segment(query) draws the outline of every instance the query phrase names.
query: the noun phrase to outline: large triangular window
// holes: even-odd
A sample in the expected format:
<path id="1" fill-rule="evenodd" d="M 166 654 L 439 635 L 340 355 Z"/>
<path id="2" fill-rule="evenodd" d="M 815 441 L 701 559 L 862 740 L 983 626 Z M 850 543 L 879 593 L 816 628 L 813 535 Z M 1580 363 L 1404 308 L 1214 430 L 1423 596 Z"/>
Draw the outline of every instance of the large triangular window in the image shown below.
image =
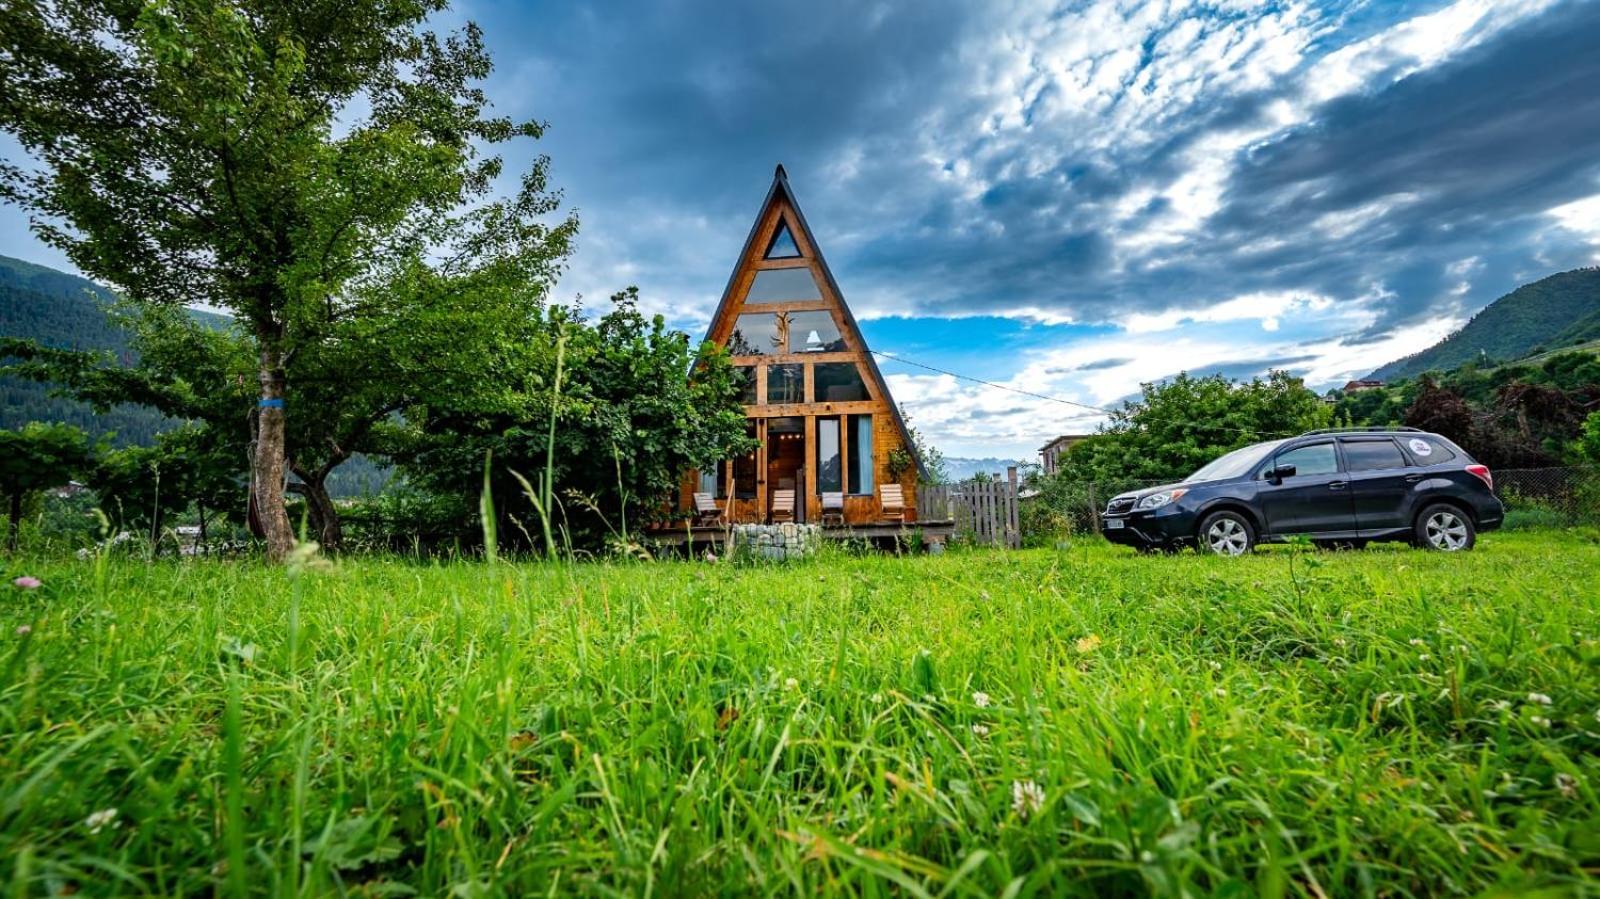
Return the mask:
<path id="1" fill-rule="evenodd" d="M 780 221 L 779 226 L 765 254 L 766 259 L 799 258 L 801 254 L 795 241 L 786 224 Z"/>

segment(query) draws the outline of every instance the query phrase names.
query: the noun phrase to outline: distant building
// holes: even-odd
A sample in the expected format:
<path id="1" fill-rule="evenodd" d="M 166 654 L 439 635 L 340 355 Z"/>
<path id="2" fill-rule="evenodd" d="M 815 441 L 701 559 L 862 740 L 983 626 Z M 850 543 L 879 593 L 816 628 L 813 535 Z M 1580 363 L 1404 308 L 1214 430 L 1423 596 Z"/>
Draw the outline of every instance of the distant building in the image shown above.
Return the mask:
<path id="1" fill-rule="evenodd" d="M 1347 382 L 1341 390 L 1345 393 L 1350 393 L 1385 387 L 1385 382 L 1381 380 L 1372 380 L 1358 379 Z"/>
<path id="2" fill-rule="evenodd" d="M 1090 435 L 1074 434 L 1059 436 L 1040 448 L 1039 452 L 1042 462 L 1044 474 L 1054 474 L 1057 469 L 1059 457 L 1077 443 Z"/>

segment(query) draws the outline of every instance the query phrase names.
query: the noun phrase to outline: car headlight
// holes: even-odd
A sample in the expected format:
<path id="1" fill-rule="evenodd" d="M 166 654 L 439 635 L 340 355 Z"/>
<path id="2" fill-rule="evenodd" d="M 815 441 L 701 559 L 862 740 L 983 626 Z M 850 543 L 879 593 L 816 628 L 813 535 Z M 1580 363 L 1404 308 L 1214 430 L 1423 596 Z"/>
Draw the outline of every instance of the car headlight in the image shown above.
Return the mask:
<path id="1" fill-rule="evenodd" d="M 1177 500 L 1188 492 L 1185 487 L 1152 494 L 1144 497 L 1139 501 L 1137 508 L 1141 510 L 1147 510 L 1159 508 Z"/>

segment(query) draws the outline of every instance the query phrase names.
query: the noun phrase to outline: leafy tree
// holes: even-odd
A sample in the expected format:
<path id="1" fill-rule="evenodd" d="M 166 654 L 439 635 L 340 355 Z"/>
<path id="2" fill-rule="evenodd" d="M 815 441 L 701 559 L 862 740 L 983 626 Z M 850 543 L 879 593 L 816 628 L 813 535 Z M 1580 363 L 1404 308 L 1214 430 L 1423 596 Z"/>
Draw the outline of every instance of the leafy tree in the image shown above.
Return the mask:
<path id="1" fill-rule="evenodd" d="M 1441 435 L 1465 448 L 1473 443 L 1477 425 L 1473 411 L 1462 397 L 1452 389 L 1440 386 L 1433 377 L 1425 375 L 1420 378 L 1415 398 L 1405 414 L 1404 424 Z"/>
<path id="2" fill-rule="evenodd" d="M 1584 422 L 1579 441 L 1580 450 L 1583 457 L 1592 464 L 1600 465 L 1600 411 L 1589 413 Z"/>
<path id="3" fill-rule="evenodd" d="M 1290 436 L 1329 424 L 1331 408 L 1298 379 L 1276 370 L 1266 378 L 1239 383 L 1218 375 L 1197 378 L 1184 374 L 1165 382 L 1144 384 L 1142 397 L 1113 412 L 1109 423 L 1099 432 L 1075 444 L 1059 461 L 1057 476 L 1070 480 L 1118 484 L 1134 481 L 1172 480 L 1182 477 L 1228 451 L 1263 440 Z"/>
<path id="4" fill-rule="evenodd" d="M 552 306 L 532 334 L 499 350 L 503 381 L 521 394 L 513 412 L 496 412 L 438 404 L 418 406 L 409 422 L 411 447 L 398 453 L 408 482 L 458 499 L 463 515 L 469 515 L 482 488 L 484 456 L 492 451 L 494 507 L 505 517 L 531 508 L 511 470 L 534 481 L 546 468 L 556 357 L 548 348 L 560 337 L 563 373 L 551 461 L 554 493 L 563 505 L 555 521 L 566 526 L 573 541 L 593 547 L 611 530 L 662 519 L 686 469 L 705 467 L 754 449 L 746 434 L 741 383 L 725 352 L 708 343 L 695 348 L 684 333 L 667 329 L 661 317 L 647 319 L 637 311 L 637 291 L 630 289 L 613 297 L 614 308 L 591 326 L 573 310 Z M 501 538 L 514 539 L 522 533 L 514 525 L 498 528 Z"/>
<path id="5" fill-rule="evenodd" d="M 0 431 L 0 493 L 9 499 L 9 548 L 14 553 L 17 549 L 24 501 L 36 492 L 65 485 L 88 469 L 94 462 L 96 449 L 80 429 L 62 424 L 31 423 L 17 430 Z"/>
<path id="6" fill-rule="evenodd" d="M 525 300 L 536 303 L 567 249 L 576 220 L 542 224 L 557 202 L 546 190 L 546 161 L 538 160 L 510 199 L 484 203 L 503 163 L 480 149 L 517 137 L 538 137 L 542 126 L 484 116 L 486 100 L 477 84 L 492 67 L 475 25 L 444 40 L 423 26 L 444 0 L 355 0 L 334 4 L 271 4 L 241 0 L 166 0 L 142 5 L 96 0 L 66 4 L 20 0 L 0 6 L 0 126 L 13 135 L 40 166 L 0 165 L 0 196 L 34 212 L 35 230 L 85 272 L 114 286 L 141 307 L 204 305 L 231 311 L 249 342 L 259 399 L 254 428 L 253 480 L 270 559 L 283 559 L 294 542 L 280 486 L 289 462 L 285 420 L 302 397 L 290 374 L 294 359 L 383 328 L 385 286 L 426 287 L 435 271 L 451 286 L 517 284 Z"/>

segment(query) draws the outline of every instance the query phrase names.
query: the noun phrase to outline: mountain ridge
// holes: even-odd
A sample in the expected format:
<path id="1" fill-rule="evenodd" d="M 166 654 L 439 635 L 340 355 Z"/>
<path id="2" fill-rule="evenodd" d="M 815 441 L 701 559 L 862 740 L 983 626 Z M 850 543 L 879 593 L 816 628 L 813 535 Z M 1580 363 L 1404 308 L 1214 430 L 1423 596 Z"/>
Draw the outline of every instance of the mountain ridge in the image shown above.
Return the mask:
<path id="1" fill-rule="evenodd" d="M 1366 378 L 1385 381 L 1414 377 L 1428 371 L 1450 370 L 1472 361 L 1507 362 L 1544 351 L 1600 337 L 1600 267 L 1588 267 L 1557 273 L 1523 285 L 1495 300 L 1473 316 L 1465 326 L 1428 348 L 1375 369 Z"/>

